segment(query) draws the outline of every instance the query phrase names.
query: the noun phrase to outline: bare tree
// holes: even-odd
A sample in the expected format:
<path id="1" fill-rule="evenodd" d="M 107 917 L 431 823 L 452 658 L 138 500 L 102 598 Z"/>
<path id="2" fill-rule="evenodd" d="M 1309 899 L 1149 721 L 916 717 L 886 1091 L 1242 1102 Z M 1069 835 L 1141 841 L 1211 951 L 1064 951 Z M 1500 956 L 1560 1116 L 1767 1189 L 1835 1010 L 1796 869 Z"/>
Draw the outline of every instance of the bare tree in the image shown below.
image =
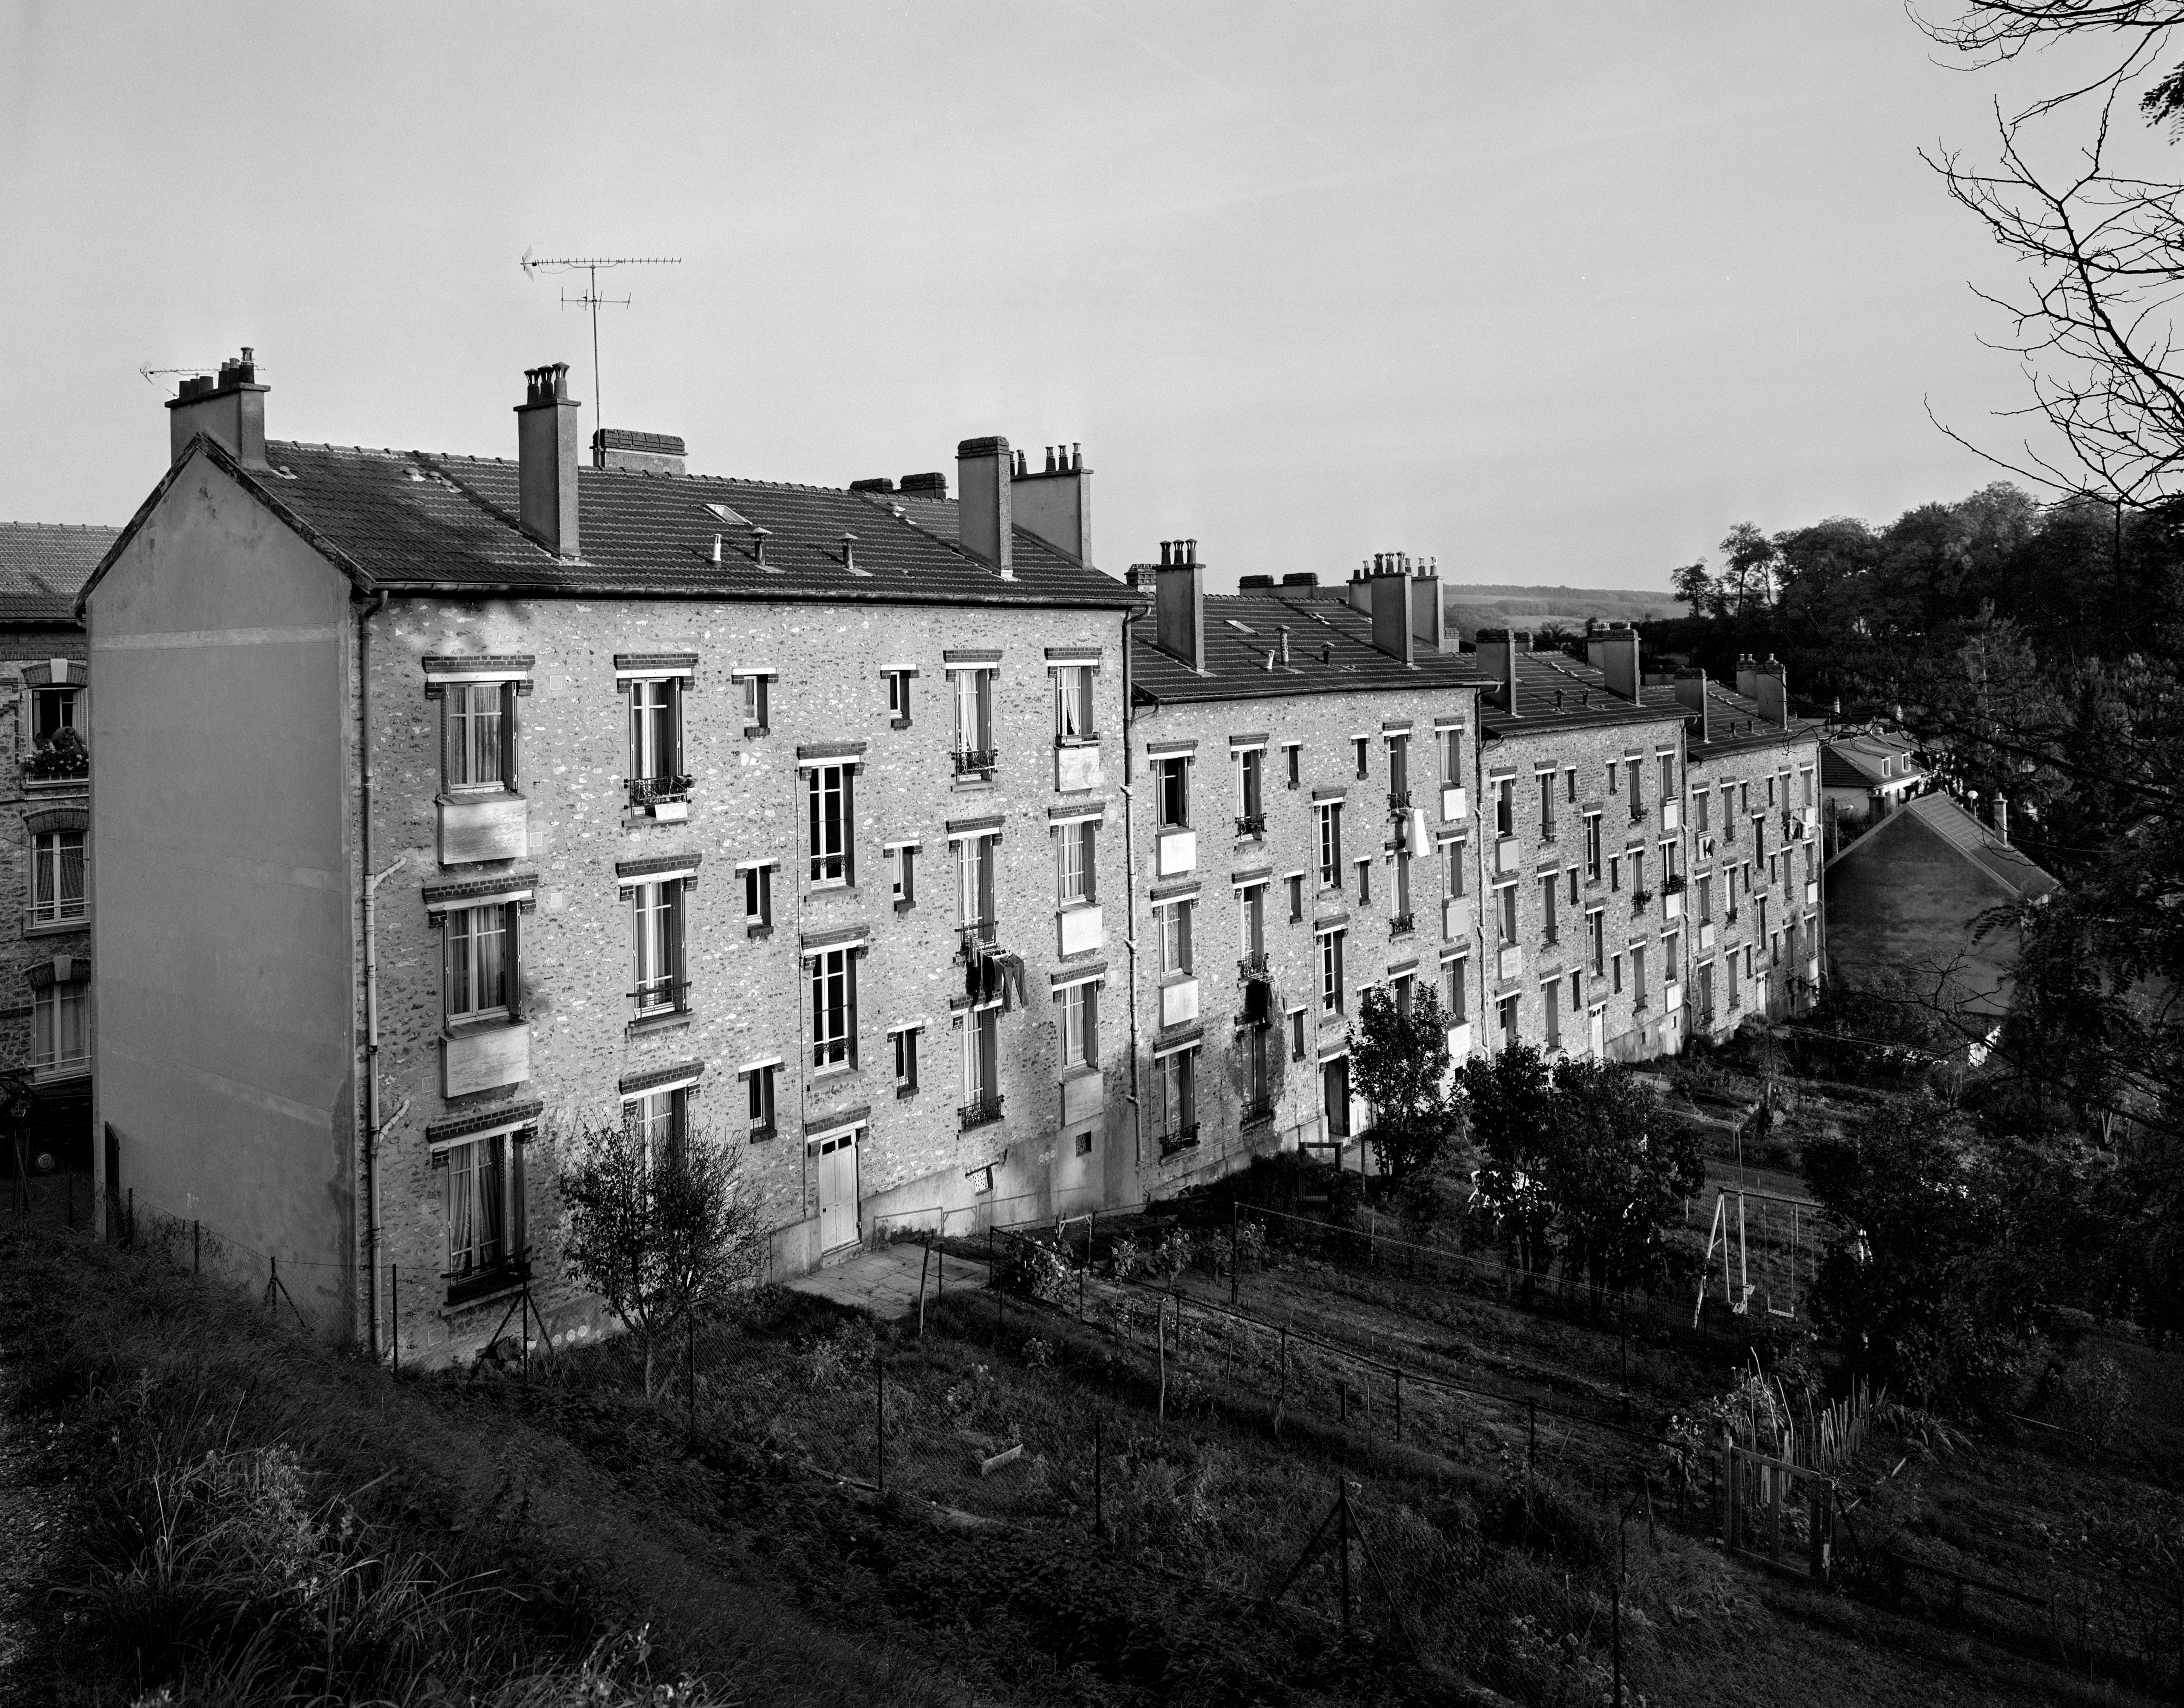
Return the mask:
<path id="1" fill-rule="evenodd" d="M 660 1154 L 636 1124 L 582 1129 L 574 1137 L 575 1165 L 561 1174 L 560 1185 L 571 1223 L 563 1255 L 573 1272 L 600 1295 L 641 1347 L 646 1398 L 653 1397 L 655 1343 L 672 1325 L 697 1312 L 721 1308 L 749 1289 L 764 1271 L 767 1246 L 755 1196 L 741 1180 L 737 1153 L 694 1131 Z"/>

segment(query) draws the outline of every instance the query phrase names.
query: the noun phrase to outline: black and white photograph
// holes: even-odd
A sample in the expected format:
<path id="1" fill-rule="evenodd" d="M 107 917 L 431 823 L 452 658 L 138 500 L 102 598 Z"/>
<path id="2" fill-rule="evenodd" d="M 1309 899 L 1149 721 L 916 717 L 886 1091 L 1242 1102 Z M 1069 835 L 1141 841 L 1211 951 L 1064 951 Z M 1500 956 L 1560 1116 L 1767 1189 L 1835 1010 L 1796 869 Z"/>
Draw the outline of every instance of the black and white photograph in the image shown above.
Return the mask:
<path id="1" fill-rule="evenodd" d="M 2184 8 L 2178 0 L 1166 0 L 0 2 L 0 1708 L 2073 1708 L 2184 1704 Z"/>

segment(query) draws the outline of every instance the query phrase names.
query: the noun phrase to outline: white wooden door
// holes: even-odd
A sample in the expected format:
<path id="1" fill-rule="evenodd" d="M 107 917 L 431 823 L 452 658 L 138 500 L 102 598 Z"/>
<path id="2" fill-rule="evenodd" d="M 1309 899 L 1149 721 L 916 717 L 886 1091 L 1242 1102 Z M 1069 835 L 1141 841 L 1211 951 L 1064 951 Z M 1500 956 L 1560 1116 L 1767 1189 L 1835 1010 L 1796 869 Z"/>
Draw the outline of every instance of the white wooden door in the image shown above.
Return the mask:
<path id="1" fill-rule="evenodd" d="M 1596 1061 L 1605 1060 L 1605 1007 L 1595 1007 L 1590 1011 L 1591 1054 Z"/>
<path id="2" fill-rule="evenodd" d="M 816 1142 L 813 1148 L 817 1179 L 821 1249 L 823 1254 L 855 1243 L 858 1238 L 856 1144 L 857 1133 L 853 1132 Z"/>

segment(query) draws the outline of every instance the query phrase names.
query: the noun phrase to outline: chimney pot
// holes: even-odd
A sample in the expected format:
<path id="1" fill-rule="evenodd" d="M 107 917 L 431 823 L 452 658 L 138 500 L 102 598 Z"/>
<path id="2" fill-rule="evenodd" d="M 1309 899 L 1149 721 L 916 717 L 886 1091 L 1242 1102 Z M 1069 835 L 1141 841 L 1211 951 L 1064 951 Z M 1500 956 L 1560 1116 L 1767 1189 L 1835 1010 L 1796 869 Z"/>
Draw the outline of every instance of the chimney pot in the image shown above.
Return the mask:
<path id="1" fill-rule="evenodd" d="M 519 446 L 519 520 L 523 530 L 547 550 L 566 559 L 580 556 L 577 456 L 578 403 L 567 397 L 566 364 L 553 364 L 526 370 L 526 402 L 517 408 Z"/>
<path id="2" fill-rule="evenodd" d="M 1278 625 L 1280 660 L 1284 666 L 1290 663 L 1290 630 L 1287 625 Z"/>
<path id="3" fill-rule="evenodd" d="M 1591 666 L 1601 673 L 1608 689 L 1621 698 L 1635 703 L 1641 701 L 1643 682 L 1640 662 L 1640 648 L 1638 631 L 1625 621 L 1612 621 L 1602 630 L 1588 633 L 1587 658 Z"/>
<path id="4" fill-rule="evenodd" d="M 1166 558 L 1155 576 L 1155 642 L 1161 648 L 1202 675 L 1206 667 L 1202 573 L 1195 559 L 1195 541 L 1176 543 L 1193 548 L 1188 555 L 1180 548 Z"/>
<path id="5" fill-rule="evenodd" d="M 166 406 L 170 412 L 170 459 L 177 459 L 200 434 L 218 442 L 247 470 L 265 470 L 265 396 L 268 388 L 255 381 L 254 353 L 246 346 L 241 358 L 222 360 L 217 377 L 203 375 L 187 377 Z"/>

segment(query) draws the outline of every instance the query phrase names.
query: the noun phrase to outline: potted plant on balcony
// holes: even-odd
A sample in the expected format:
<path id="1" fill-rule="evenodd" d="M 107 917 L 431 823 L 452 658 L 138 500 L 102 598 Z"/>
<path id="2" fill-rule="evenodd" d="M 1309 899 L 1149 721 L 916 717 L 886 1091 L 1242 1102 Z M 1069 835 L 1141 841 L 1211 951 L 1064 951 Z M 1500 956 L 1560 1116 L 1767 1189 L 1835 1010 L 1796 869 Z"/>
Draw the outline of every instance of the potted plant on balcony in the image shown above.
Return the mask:
<path id="1" fill-rule="evenodd" d="M 1652 899 L 1652 893 L 1647 890 L 1641 889 L 1632 894 L 1632 911 L 1634 915 L 1643 914 Z"/>
<path id="2" fill-rule="evenodd" d="M 1662 893 L 1665 895 L 1674 895 L 1682 893 L 1686 887 L 1685 876 L 1680 871 L 1668 876 L 1663 883 Z"/>
<path id="3" fill-rule="evenodd" d="M 36 781 L 53 781 L 83 778 L 88 776 L 88 750 L 76 730 L 64 726 L 37 738 L 34 752 L 25 764 L 26 775 Z"/>

